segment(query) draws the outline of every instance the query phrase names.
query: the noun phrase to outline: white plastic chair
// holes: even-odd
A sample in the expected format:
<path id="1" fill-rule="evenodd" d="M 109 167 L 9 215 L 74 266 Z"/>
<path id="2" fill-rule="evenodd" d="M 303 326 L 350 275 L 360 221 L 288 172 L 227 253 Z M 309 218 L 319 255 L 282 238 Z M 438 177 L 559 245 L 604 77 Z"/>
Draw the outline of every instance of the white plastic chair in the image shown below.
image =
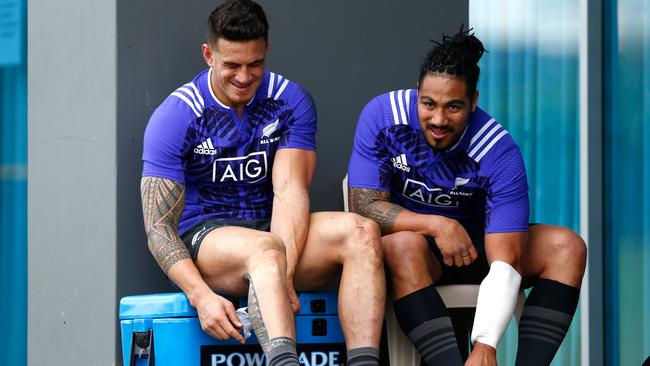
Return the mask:
<path id="1" fill-rule="evenodd" d="M 385 319 L 390 365 L 411 366 L 416 366 L 420 365 L 420 357 L 418 352 L 400 328 L 393 310 L 392 301 L 386 301 L 385 315 Z M 470 308 L 475 308 L 479 289 L 479 285 L 473 284 L 459 284 L 453 285 L 436 286 L 436 288 L 448 309 Z M 515 320 L 519 323 L 525 300 L 525 295 L 523 291 L 520 291 L 514 311 Z M 344 211 L 349 212 L 348 199 L 348 176 L 346 175 L 342 181 L 342 186 L 344 206 Z"/>

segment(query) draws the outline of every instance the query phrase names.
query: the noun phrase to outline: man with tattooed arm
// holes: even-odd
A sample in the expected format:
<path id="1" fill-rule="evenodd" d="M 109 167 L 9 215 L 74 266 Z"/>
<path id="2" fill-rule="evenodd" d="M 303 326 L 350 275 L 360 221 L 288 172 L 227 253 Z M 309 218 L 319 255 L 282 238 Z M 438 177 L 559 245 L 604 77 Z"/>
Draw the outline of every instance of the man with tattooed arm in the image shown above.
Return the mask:
<path id="1" fill-rule="evenodd" d="M 339 315 L 348 351 L 348 365 L 376 365 L 383 314 L 385 287 L 379 229 L 373 221 L 351 213 L 309 213 L 309 191 L 316 160 L 315 148 L 316 112 L 311 96 L 299 85 L 276 73 L 265 71 L 264 64 L 268 49 L 268 23 L 262 7 L 251 0 L 227 0 L 209 15 L 207 42 L 202 45 L 202 54 L 209 68 L 170 94 L 153 113 L 145 131 L 141 188 L 144 218 L 149 248 L 166 275 L 184 291 L 197 312 L 203 330 L 217 339 L 236 339 L 243 343 L 241 325 L 232 303 L 220 295 L 248 296 L 250 321 L 270 365 L 298 365 L 295 347 L 294 313 L 301 307 L 295 290 L 317 290 L 340 276 L 339 297 Z"/>
<path id="2" fill-rule="evenodd" d="M 580 237 L 569 229 L 548 225 L 529 225 L 528 185 L 522 157 L 514 140 L 497 121 L 477 106 L 478 94 L 476 88 L 479 72 L 478 62 L 484 51 L 482 43 L 468 31 L 461 31 L 454 36 L 446 36 L 432 48 L 421 65 L 417 88 L 390 92 L 379 96 L 368 103 L 359 117 L 349 169 L 350 202 L 352 210 L 375 220 L 381 226 L 384 258 L 391 277 L 395 314 L 402 329 L 416 347 L 427 365 L 463 365 L 447 310 L 434 285 L 454 283 L 481 283 L 471 337 L 474 348 L 465 365 L 496 365 L 496 345 L 512 316 L 519 288 L 534 286 L 526 301 L 519 325 L 518 365 L 549 365 L 564 338 L 576 309 L 586 258 L 586 246 Z"/>

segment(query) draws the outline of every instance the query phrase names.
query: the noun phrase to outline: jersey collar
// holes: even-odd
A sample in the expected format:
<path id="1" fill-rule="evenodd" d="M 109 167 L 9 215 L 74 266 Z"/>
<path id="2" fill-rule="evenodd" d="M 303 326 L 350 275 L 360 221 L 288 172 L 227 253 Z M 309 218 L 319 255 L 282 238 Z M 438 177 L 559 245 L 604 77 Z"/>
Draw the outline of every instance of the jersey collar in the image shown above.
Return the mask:
<path id="1" fill-rule="evenodd" d="M 232 108 L 228 106 L 219 100 L 215 94 L 212 88 L 211 82 L 211 78 L 212 68 L 210 67 L 207 74 L 207 84 L 209 92 L 215 102 L 220 106 L 225 109 L 230 109 Z M 250 101 L 249 101 L 245 104 L 248 106 L 254 101 L 256 94 L 257 96 L 257 91 L 256 91 Z"/>

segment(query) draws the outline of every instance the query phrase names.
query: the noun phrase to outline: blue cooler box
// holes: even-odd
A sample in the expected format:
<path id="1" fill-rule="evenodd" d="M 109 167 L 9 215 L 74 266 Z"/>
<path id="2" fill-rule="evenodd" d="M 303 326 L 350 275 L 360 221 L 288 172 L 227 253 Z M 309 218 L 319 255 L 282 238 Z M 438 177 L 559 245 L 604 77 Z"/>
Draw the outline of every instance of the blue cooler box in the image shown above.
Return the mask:
<path id="1" fill-rule="evenodd" d="M 196 311 L 183 293 L 168 293 L 125 297 L 121 300 L 119 313 L 121 326 L 123 361 L 125 366 L 155 365 L 160 366 L 258 366 L 267 365 L 264 355 L 254 334 L 243 345 L 233 340 L 219 341 L 202 332 Z M 302 366 L 332 366 L 345 365 L 346 361 L 345 345 L 337 314 L 337 295 L 332 293 L 300 292 L 301 310 L 296 319 L 297 352 Z M 235 308 L 246 306 L 246 299 L 233 299 Z"/>

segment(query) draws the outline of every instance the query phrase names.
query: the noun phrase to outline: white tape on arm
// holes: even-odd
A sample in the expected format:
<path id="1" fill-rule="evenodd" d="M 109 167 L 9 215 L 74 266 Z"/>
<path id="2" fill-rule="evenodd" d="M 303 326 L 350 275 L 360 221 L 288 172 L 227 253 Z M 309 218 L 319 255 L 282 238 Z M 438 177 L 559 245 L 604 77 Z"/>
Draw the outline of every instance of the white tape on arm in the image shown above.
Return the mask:
<path id="1" fill-rule="evenodd" d="M 480 285 L 473 327 L 471 335 L 472 343 L 479 342 L 491 346 L 496 349 L 498 343 L 509 323 L 512 318 L 521 282 L 521 275 L 511 266 L 507 263 L 502 261 L 494 261 L 490 266 L 490 271 Z"/>

